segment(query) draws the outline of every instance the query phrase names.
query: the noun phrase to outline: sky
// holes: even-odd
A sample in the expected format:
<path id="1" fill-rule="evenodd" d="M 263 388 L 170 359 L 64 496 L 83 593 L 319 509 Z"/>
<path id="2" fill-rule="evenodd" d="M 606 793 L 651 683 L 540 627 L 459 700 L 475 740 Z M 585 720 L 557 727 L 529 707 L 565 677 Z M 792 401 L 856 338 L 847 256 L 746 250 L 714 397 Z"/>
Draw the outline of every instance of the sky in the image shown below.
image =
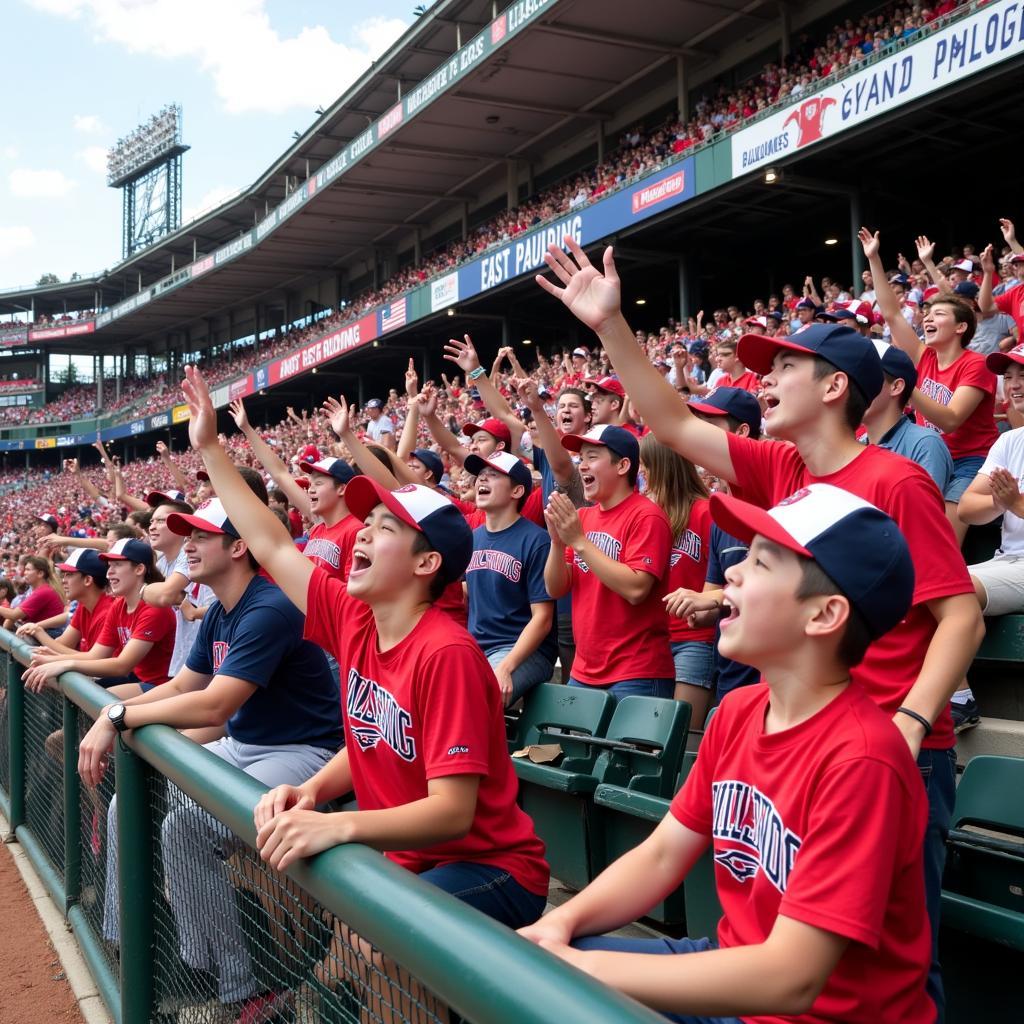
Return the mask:
<path id="1" fill-rule="evenodd" d="M 192 148 L 183 158 L 183 224 L 251 183 L 293 143 L 292 133 L 309 128 L 318 106 L 328 107 L 413 22 L 413 0 L 86 0 L 11 0 L 3 4 L 5 94 L 0 101 L 0 292 L 33 284 L 46 272 L 67 280 L 74 271 L 85 277 L 120 262 L 122 192 L 106 186 L 106 150 L 169 102 L 182 105 L 183 141 Z"/>

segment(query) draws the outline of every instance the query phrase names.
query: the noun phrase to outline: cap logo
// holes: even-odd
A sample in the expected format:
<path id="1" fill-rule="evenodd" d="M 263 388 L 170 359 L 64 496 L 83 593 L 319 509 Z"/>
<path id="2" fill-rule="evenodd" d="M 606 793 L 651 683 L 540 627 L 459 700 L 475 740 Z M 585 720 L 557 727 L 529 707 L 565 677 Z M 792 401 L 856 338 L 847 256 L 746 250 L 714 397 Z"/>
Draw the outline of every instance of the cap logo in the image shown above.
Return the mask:
<path id="1" fill-rule="evenodd" d="M 395 489 L 394 493 L 414 493 L 417 489 L 417 485 L 413 484 L 406 484 L 399 488 Z"/>
<path id="2" fill-rule="evenodd" d="M 789 496 L 783 499 L 777 503 L 777 507 L 780 507 L 792 505 L 810 496 L 812 492 L 809 488 L 805 487 L 798 490 Z"/>

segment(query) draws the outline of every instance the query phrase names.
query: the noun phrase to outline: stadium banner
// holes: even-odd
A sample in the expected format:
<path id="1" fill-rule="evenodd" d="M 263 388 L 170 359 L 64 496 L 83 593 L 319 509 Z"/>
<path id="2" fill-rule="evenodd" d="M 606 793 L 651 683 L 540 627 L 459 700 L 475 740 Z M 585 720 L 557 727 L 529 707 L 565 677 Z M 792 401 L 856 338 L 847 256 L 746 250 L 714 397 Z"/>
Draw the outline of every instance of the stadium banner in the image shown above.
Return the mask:
<path id="1" fill-rule="evenodd" d="M 27 338 L 31 341 L 38 341 L 76 336 L 93 333 L 96 326 L 94 321 L 90 320 L 43 328 L 33 328 L 29 330 Z"/>
<path id="2" fill-rule="evenodd" d="M 250 373 L 229 383 L 228 388 L 229 401 L 240 399 L 252 394 L 254 390 L 253 383 L 253 378 Z"/>
<path id="3" fill-rule="evenodd" d="M 564 236 L 569 235 L 579 244 L 584 246 L 691 199 L 696 193 L 693 157 L 687 157 L 669 168 L 649 176 L 636 184 L 592 205 L 567 214 L 553 223 L 523 235 L 511 242 L 478 258 L 459 268 L 458 295 L 463 300 L 505 284 L 524 274 L 545 271 L 543 259 L 549 244 L 563 245 Z"/>
<path id="4" fill-rule="evenodd" d="M 56 437 L 49 437 L 45 438 L 39 438 L 34 441 L 34 446 L 36 450 L 55 448 L 57 440 Z"/>
<path id="5" fill-rule="evenodd" d="M 27 344 L 29 337 L 29 333 L 27 327 L 20 327 L 7 330 L 0 330 L 0 347 L 14 347 Z"/>
<path id="6" fill-rule="evenodd" d="M 453 304 L 459 300 L 459 278 L 457 272 L 453 272 L 435 280 L 430 283 L 430 312 L 436 312 Z"/>
<path id="7" fill-rule="evenodd" d="M 734 179 L 934 92 L 962 81 L 964 77 L 1024 53 L 1024 8 L 1018 0 L 995 0 L 972 15 L 940 29 L 833 84 L 732 136 L 732 171 Z"/>
<path id="8" fill-rule="evenodd" d="M 187 405 L 183 404 L 174 406 L 171 412 L 171 423 L 176 424 L 187 422 L 190 418 L 190 413 Z"/>
<path id="9" fill-rule="evenodd" d="M 324 336 L 298 350 L 271 362 L 268 367 L 269 384 L 273 385 L 337 357 L 343 353 L 368 343 L 377 337 L 377 313 L 371 313 L 359 320 Z"/>

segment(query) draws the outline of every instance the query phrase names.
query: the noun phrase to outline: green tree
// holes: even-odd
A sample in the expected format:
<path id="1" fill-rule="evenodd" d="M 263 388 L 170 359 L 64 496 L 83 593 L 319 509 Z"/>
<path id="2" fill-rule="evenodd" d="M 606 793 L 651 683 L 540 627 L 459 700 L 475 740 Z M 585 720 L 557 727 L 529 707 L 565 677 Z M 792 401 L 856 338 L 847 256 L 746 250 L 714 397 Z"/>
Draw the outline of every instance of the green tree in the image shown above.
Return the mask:
<path id="1" fill-rule="evenodd" d="M 57 284 L 61 283 L 59 277 L 53 273 L 44 273 L 37 282 L 37 286 L 43 286 Z"/>

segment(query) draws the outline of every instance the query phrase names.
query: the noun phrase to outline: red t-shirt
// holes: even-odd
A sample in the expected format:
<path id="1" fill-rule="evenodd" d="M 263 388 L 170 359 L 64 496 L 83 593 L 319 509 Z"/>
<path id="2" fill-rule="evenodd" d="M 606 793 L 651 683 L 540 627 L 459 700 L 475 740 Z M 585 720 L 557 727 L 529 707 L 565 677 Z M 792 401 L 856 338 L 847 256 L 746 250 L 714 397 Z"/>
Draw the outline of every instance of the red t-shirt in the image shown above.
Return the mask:
<path id="1" fill-rule="evenodd" d="M 794 445 L 778 441 L 756 441 L 730 434 L 728 438 L 730 455 L 744 499 L 767 509 L 812 482 L 835 485 L 874 504 L 893 518 L 907 539 L 915 571 L 913 606 L 904 620 L 886 635 L 871 644 L 862 663 L 852 670 L 852 676 L 887 714 L 893 715 L 916 681 L 937 625 L 926 604 L 930 600 L 974 591 L 962 554 L 944 512 L 943 501 L 931 477 L 917 464 L 893 452 L 870 445 L 837 473 L 819 478 L 809 472 Z M 923 748 L 948 749 L 955 743 L 948 707 L 939 714 L 931 733 L 922 743 Z"/>
<path id="2" fill-rule="evenodd" d="M 527 498 L 520 515 L 539 526 L 543 529 L 547 528 L 543 513 L 544 507 L 542 488 L 535 486 Z"/>
<path id="3" fill-rule="evenodd" d="M 21 603 L 19 607 L 23 611 L 26 622 L 39 622 L 62 614 L 65 610 L 65 603 L 49 584 L 43 583 L 33 588 L 32 592 Z"/>
<path id="4" fill-rule="evenodd" d="M 993 302 L 999 311 L 1012 317 L 1016 323 L 1018 334 L 1018 340 L 1024 339 L 1024 285 L 1018 284 L 1013 288 L 993 298 Z"/>
<path id="5" fill-rule="evenodd" d="M 736 380 L 723 378 L 719 383 L 719 387 L 723 385 L 749 391 L 756 395 L 760 393 L 762 387 L 760 376 L 750 370 L 746 370 Z"/>
<path id="6" fill-rule="evenodd" d="M 303 549 L 304 555 L 329 574 L 343 581 L 347 580 L 356 536 L 363 526 L 352 514 L 347 514 L 331 527 L 319 522 L 310 530 L 309 537 Z"/>
<path id="7" fill-rule="evenodd" d="M 582 683 L 605 686 L 629 678 L 674 678 L 675 672 L 668 639 L 668 617 L 662 601 L 666 589 L 672 540 L 668 518 L 660 508 L 644 496 L 634 493 L 606 512 L 598 506 L 579 509 L 580 522 L 587 538 L 613 560 L 656 577 L 650 592 L 642 603 L 634 606 L 602 583 L 571 548 L 565 548 L 565 558 L 570 567 L 573 629 L 577 648 L 570 675 Z"/>
<path id="8" fill-rule="evenodd" d="M 709 499 L 701 498 L 695 501 L 691 509 L 686 529 L 672 544 L 666 594 L 682 588 L 699 592 L 703 590 L 707 572 L 711 523 Z M 686 619 L 668 615 L 669 635 L 671 643 L 704 641 L 713 642 L 715 637 L 715 628 L 692 628 Z"/>
<path id="9" fill-rule="evenodd" d="M 114 598 L 106 593 L 101 593 L 99 599 L 91 612 L 80 602 L 71 618 L 70 625 L 78 631 L 81 637 L 78 648 L 81 652 L 86 652 L 98 641 L 108 614 L 114 603 Z"/>
<path id="10" fill-rule="evenodd" d="M 173 650 L 176 626 L 173 609 L 166 607 L 154 607 L 140 600 L 134 612 L 128 612 L 125 600 L 119 597 L 114 599 L 100 631 L 98 642 L 103 646 L 112 648 L 114 658 L 120 653 L 131 639 L 140 639 L 153 645 L 144 657 L 132 670 L 140 682 L 158 684 L 167 681 L 169 665 Z"/>
<path id="11" fill-rule="evenodd" d="M 388 858 L 416 873 L 459 860 L 490 864 L 508 871 L 525 889 L 538 894 L 547 894 L 549 872 L 542 845 L 528 816 L 517 805 L 518 782 L 507 752 L 503 705 L 496 679 L 477 643 L 435 606 L 428 610 L 401 643 L 383 654 L 378 649 L 378 634 L 370 606 L 348 595 L 343 584 L 315 568 L 309 583 L 305 637 L 333 653 L 339 663 L 346 744 L 356 797 L 361 810 L 393 808 L 425 798 L 430 779 L 467 774 L 481 776 L 474 819 L 467 836 L 416 850 L 386 852 Z"/>
<path id="12" fill-rule="evenodd" d="M 953 458 L 969 456 L 986 456 L 999 435 L 994 420 L 994 403 L 997 384 L 996 376 L 987 368 L 984 356 L 966 349 L 955 362 L 945 369 L 939 369 L 935 350 L 927 346 L 918 364 L 918 387 L 926 396 L 943 405 L 948 405 L 958 387 L 972 387 L 983 391 L 983 397 L 973 412 L 959 428 L 948 433 L 940 432 Z M 939 429 L 916 411 L 916 423 L 934 430 Z"/>
<path id="13" fill-rule="evenodd" d="M 761 944 L 781 915 L 851 940 L 809 1013 L 797 1016 L 743 1016 L 747 1024 L 781 1024 L 785 1022 L 869 1024 L 885 1021 L 918 1024 L 935 1021 L 935 1008 L 924 987 L 931 956 L 930 926 L 926 911 L 921 853 L 928 803 L 918 770 L 900 733 L 857 684 L 852 684 L 809 720 L 781 732 L 765 735 L 764 720 L 771 693 L 765 684 L 741 688 L 727 695 L 702 741 L 694 767 L 671 805 L 671 814 L 687 828 L 713 838 L 716 887 L 723 911 L 717 938 L 723 948 Z"/>

